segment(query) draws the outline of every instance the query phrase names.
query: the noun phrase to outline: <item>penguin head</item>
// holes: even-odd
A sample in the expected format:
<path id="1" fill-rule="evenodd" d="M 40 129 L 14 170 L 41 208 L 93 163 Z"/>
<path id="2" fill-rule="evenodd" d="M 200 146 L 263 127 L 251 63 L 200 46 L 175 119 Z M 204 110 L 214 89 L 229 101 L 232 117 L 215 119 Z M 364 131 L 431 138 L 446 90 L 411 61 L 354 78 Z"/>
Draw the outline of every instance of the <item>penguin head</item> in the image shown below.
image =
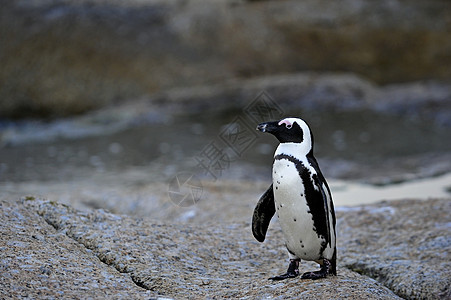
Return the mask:
<path id="1" fill-rule="evenodd" d="M 302 143 L 308 144 L 311 148 L 313 142 L 310 129 L 306 122 L 301 119 L 297 118 L 286 118 L 279 121 L 269 122 L 262 123 L 257 126 L 257 130 L 273 134 L 279 141 L 281 143 Z"/>

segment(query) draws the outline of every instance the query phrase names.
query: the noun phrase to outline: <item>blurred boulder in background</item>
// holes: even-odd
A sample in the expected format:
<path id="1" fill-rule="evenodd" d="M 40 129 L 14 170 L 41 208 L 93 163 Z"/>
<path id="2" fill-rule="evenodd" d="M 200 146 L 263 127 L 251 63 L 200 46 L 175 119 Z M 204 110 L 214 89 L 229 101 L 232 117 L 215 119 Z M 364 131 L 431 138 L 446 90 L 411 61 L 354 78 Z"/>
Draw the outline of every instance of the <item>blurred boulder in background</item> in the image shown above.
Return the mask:
<path id="1" fill-rule="evenodd" d="M 142 1 L 66 0 L 0 1 L 0 118 L 21 118 L 30 117 L 49 118 L 69 116 L 110 105 L 130 101 L 172 88 L 214 84 L 229 80 L 308 71 L 349 72 L 363 76 L 376 83 L 383 84 L 433 79 L 450 82 L 451 76 L 451 2 L 438 0 L 392 1 L 349 0 L 337 2 L 328 0 L 284 1 L 244 1 L 230 0 L 214 1 L 200 0 Z"/>

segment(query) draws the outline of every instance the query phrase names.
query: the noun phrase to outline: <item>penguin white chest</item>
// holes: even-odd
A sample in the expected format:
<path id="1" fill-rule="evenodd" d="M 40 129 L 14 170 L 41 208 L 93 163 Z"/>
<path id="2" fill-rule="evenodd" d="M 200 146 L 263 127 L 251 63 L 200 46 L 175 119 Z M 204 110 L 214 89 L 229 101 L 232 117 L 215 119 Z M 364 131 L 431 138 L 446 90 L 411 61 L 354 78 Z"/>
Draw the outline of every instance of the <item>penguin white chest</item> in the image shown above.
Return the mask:
<path id="1" fill-rule="evenodd" d="M 306 198 L 304 184 L 298 170 L 293 162 L 287 159 L 275 159 L 273 167 L 273 188 L 276 211 L 285 240 L 288 251 L 299 258 L 307 260 L 316 260 L 320 258 L 321 247 L 325 240 L 319 237 L 314 227 L 313 217 L 308 206 Z"/>

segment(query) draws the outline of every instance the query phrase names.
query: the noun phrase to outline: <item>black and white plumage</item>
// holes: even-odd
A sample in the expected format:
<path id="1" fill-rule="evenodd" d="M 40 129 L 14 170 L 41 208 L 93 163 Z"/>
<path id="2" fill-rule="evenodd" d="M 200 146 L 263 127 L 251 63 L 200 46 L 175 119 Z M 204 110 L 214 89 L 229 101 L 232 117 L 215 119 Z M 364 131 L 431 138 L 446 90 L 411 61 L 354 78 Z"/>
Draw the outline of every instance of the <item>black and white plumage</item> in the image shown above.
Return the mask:
<path id="1" fill-rule="evenodd" d="M 336 250 L 335 213 L 330 190 L 326 181 L 313 154 L 313 137 L 309 127 L 303 120 L 296 118 L 287 118 L 279 121 L 263 123 L 258 125 L 257 130 L 273 134 L 280 142 L 274 154 L 273 175 L 273 183 L 261 197 L 254 211 L 252 223 L 253 236 L 259 241 L 263 243 L 271 219 L 276 212 L 285 240 L 285 244 L 289 254 L 290 262 L 287 273 L 269 279 L 280 280 L 298 276 L 300 260 L 316 261 L 322 267 L 319 271 L 303 273 L 302 279 L 314 279 L 323 278 L 330 274 L 336 275 Z"/>

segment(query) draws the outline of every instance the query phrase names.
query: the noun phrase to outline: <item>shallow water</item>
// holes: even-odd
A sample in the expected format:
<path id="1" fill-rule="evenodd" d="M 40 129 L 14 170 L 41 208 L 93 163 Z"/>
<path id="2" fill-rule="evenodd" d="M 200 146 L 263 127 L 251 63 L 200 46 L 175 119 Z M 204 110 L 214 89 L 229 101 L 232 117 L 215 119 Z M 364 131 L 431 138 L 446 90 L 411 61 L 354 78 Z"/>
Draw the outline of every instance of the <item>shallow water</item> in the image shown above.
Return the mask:
<path id="1" fill-rule="evenodd" d="M 239 110 L 230 110 L 224 112 L 191 114 L 174 118 L 166 118 L 164 122 L 136 126 L 115 133 L 70 139 L 65 138 L 0 148 L 0 181 L 26 181 L 33 180 L 44 181 L 51 180 L 62 181 L 73 178 L 82 177 L 93 172 L 114 171 L 119 172 L 127 168 L 151 166 L 155 162 L 172 170 L 182 170 L 193 163 L 193 157 L 200 156 L 212 142 L 218 149 L 230 157 L 230 168 L 246 165 L 243 171 L 247 177 L 260 177 L 255 174 L 271 165 L 273 152 L 278 143 L 272 136 L 254 131 L 256 125 Z M 314 135 L 316 156 L 320 160 L 341 161 L 378 167 L 384 164 L 388 158 L 401 161 L 407 157 L 431 153 L 451 153 L 451 129 L 438 128 L 426 122 L 379 114 L 371 111 L 334 112 L 330 111 L 287 111 L 286 116 L 300 116 L 309 123 Z M 230 129 L 239 116 L 248 129 L 244 136 L 252 140 L 249 147 L 237 154 L 221 140 L 221 133 Z M 340 177 L 340 170 L 333 172 L 335 177 Z"/>

